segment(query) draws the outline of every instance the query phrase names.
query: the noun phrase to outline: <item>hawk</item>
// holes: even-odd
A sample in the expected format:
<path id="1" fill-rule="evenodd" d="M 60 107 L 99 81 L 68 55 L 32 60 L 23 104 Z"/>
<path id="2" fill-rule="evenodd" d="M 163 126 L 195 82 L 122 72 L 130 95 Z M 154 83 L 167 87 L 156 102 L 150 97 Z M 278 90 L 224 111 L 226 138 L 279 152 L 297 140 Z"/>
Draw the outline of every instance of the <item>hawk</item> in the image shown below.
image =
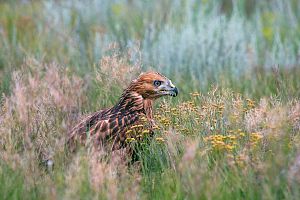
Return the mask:
<path id="1" fill-rule="evenodd" d="M 115 106 L 101 110 L 87 116 L 74 127 L 71 131 L 67 142 L 73 146 L 77 143 L 84 144 L 89 137 L 96 146 L 106 146 L 107 144 L 111 144 L 111 150 L 117 150 L 125 147 L 126 133 L 132 126 L 141 123 L 142 119 L 147 121 L 149 131 L 151 133 L 155 124 L 153 116 L 153 104 L 156 99 L 167 95 L 175 97 L 178 95 L 178 89 L 173 84 L 171 80 L 159 73 L 150 71 L 151 72 L 142 73 L 138 78 L 134 79 L 124 91 L 118 102 Z"/>

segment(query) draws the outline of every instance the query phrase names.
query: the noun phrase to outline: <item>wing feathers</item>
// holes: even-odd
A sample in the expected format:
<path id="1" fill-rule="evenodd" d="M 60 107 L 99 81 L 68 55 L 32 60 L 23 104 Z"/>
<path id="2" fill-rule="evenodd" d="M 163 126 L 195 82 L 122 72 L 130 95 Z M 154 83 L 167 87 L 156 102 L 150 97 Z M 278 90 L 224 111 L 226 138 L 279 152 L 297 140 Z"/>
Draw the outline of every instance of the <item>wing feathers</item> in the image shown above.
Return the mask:
<path id="1" fill-rule="evenodd" d="M 145 114 L 150 110 L 145 111 L 144 106 L 144 100 L 142 96 L 135 93 L 130 93 L 126 94 L 120 98 L 120 102 L 115 106 L 109 109 L 105 109 L 94 113 L 84 118 L 78 125 L 74 127 L 70 134 L 69 141 L 79 138 L 81 143 L 85 143 L 87 135 L 94 137 L 93 140 L 95 140 L 95 144 L 103 143 L 105 141 L 113 141 L 113 149 L 118 145 L 124 145 L 126 137 L 125 131 L 132 125 L 137 124 L 141 115 L 145 116 Z M 152 109 L 151 114 L 146 117 L 152 116 Z M 152 106 L 152 102 L 151 104 L 146 104 Z"/>

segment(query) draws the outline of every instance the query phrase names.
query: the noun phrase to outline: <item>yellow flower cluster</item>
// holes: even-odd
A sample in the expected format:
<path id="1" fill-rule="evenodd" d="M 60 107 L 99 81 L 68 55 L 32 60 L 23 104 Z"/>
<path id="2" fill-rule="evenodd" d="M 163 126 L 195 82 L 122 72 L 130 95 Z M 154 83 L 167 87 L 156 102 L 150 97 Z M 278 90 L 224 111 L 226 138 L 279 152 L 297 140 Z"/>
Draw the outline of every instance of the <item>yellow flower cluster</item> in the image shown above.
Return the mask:
<path id="1" fill-rule="evenodd" d="M 142 124 L 139 124 L 131 126 L 131 128 L 125 132 L 126 138 L 125 142 L 129 142 L 140 141 L 150 132 L 147 128 L 147 127 Z"/>
<path id="2" fill-rule="evenodd" d="M 206 140 L 209 140 L 212 148 L 221 150 L 232 151 L 237 148 L 236 145 L 242 137 L 245 139 L 241 140 L 245 143 L 246 138 L 251 139 L 251 144 L 256 144 L 259 140 L 259 136 L 252 135 L 244 133 L 241 129 L 237 129 L 241 124 L 242 121 L 245 117 L 247 112 L 255 107 L 255 101 L 248 98 L 242 98 L 240 94 L 228 93 L 230 98 L 220 98 L 216 92 L 212 93 L 208 93 L 212 96 L 205 96 L 198 92 L 189 93 L 191 97 L 189 101 L 184 101 L 174 107 L 166 101 L 162 102 L 162 103 L 157 110 L 154 116 L 155 120 L 160 127 L 161 131 L 166 130 L 173 129 L 177 132 L 184 135 L 197 134 L 203 132 L 211 136 L 207 137 Z M 224 132 L 224 129 L 227 133 L 223 135 L 212 135 L 218 132 Z M 229 129 L 234 129 L 234 131 L 227 130 Z"/>
<path id="3" fill-rule="evenodd" d="M 218 92 L 212 93 L 208 93 L 208 95 L 203 95 L 198 92 L 190 93 L 190 100 L 181 102 L 174 107 L 173 108 L 171 103 L 164 101 L 156 111 L 155 120 L 160 127 L 160 131 L 163 133 L 172 129 L 177 133 L 183 135 L 192 135 L 197 136 L 206 134 L 207 136 L 201 141 L 205 152 L 208 152 L 217 156 L 221 156 L 227 160 L 229 164 L 233 164 L 234 166 L 243 167 L 247 166 L 248 162 L 252 162 L 254 158 L 249 155 L 254 155 L 257 150 L 256 146 L 260 146 L 263 136 L 260 132 L 254 132 L 252 133 L 245 130 L 245 121 L 247 118 L 249 112 L 256 108 L 256 103 L 254 100 L 247 98 L 243 98 L 240 94 L 232 93 L 226 93 L 223 96 L 218 94 Z M 153 139 L 158 142 L 164 144 L 164 137 L 158 136 Z"/>
<path id="4" fill-rule="evenodd" d="M 156 141 L 160 142 L 164 142 L 165 141 L 164 138 L 160 137 L 156 137 L 156 139 L 155 137 Z"/>
<path id="5" fill-rule="evenodd" d="M 197 110 L 197 105 L 196 107 L 195 102 L 191 101 L 186 101 L 188 102 L 184 102 L 179 105 L 179 109 L 181 113 L 184 112 L 186 113 L 191 112 L 196 112 Z"/>
<path id="6" fill-rule="evenodd" d="M 160 120 L 160 124 L 161 123 L 165 126 L 170 126 L 171 123 L 169 119 L 165 118 L 163 118 Z"/>
<path id="7" fill-rule="evenodd" d="M 212 135 L 205 138 L 203 139 L 211 144 L 213 150 L 222 150 L 231 151 L 236 148 L 237 142 L 238 137 L 234 135 L 222 135 L 218 134 L 216 135 Z"/>
<path id="8" fill-rule="evenodd" d="M 258 133 L 251 133 L 250 136 L 250 140 L 251 144 L 255 146 L 258 142 L 260 142 L 263 137 L 263 135 L 262 134 L 257 132 Z"/>
<path id="9" fill-rule="evenodd" d="M 130 142 L 128 143 L 136 141 L 135 138 L 126 138 L 125 142 Z"/>
<path id="10" fill-rule="evenodd" d="M 254 108 L 255 106 L 255 101 L 254 101 L 250 99 L 246 99 L 248 109 L 249 108 Z"/>
<path id="11" fill-rule="evenodd" d="M 204 141 L 211 145 L 212 150 L 224 150 L 228 152 L 230 152 L 233 150 L 238 148 L 238 144 L 241 144 L 250 142 L 249 144 L 253 147 L 254 147 L 260 142 L 263 137 L 264 136 L 260 133 L 246 133 L 241 130 L 242 129 L 240 129 L 234 130 L 230 130 L 228 131 L 228 135 L 220 135 L 222 134 L 211 135 L 204 138 Z"/>

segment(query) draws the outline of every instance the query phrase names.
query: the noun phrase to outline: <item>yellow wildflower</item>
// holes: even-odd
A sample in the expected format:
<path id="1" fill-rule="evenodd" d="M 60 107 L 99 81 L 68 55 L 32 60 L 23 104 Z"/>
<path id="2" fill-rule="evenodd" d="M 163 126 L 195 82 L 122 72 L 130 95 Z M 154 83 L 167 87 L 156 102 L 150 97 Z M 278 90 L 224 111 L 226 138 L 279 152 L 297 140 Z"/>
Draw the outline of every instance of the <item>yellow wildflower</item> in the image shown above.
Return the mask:
<path id="1" fill-rule="evenodd" d="M 135 138 L 126 138 L 125 142 L 131 142 L 135 141 Z"/>
<path id="2" fill-rule="evenodd" d="M 234 149 L 234 146 L 230 145 L 226 145 L 225 148 L 226 150 L 231 151 Z"/>
<path id="3" fill-rule="evenodd" d="M 149 134 L 149 130 L 144 130 L 143 132 L 142 130 L 142 134 Z"/>
<path id="4" fill-rule="evenodd" d="M 164 142 L 165 141 L 164 138 L 160 137 L 155 138 L 156 140 L 156 141 L 160 142 Z"/>
<path id="5" fill-rule="evenodd" d="M 244 132 L 240 132 L 239 135 L 240 137 L 244 137 L 245 135 L 245 133 Z"/>

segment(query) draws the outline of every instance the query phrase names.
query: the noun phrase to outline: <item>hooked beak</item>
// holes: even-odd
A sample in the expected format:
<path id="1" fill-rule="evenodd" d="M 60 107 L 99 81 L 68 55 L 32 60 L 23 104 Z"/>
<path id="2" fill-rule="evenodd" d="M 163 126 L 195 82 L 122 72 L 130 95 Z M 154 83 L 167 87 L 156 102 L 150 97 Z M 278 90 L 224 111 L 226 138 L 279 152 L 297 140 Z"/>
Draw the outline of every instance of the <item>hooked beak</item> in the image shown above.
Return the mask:
<path id="1" fill-rule="evenodd" d="M 176 86 L 174 85 L 173 84 L 171 80 L 170 79 L 168 83 L 170 83 L 168 85 L 170 89 L 169 92 L 170 90 L 169 94 L 170 96 L 175 97 L 178 95 L 178 90 Z"/>
<path id="2" fill-rule="evenodd" d="M 175 97 L 178 95 L 178 90 L 175 86 L 171 91 L 170 89 L 170 96 Z"/>
<path id="3" fill-rule="evenodd" d="M 178 95 L 178 91 L 177 87 L 174 86 L 170 80 L 169 80 L 166 85 L 162 85 L 160 89 L 161 95 L 168 95 L 174 97 L 176 97 Z"/>

